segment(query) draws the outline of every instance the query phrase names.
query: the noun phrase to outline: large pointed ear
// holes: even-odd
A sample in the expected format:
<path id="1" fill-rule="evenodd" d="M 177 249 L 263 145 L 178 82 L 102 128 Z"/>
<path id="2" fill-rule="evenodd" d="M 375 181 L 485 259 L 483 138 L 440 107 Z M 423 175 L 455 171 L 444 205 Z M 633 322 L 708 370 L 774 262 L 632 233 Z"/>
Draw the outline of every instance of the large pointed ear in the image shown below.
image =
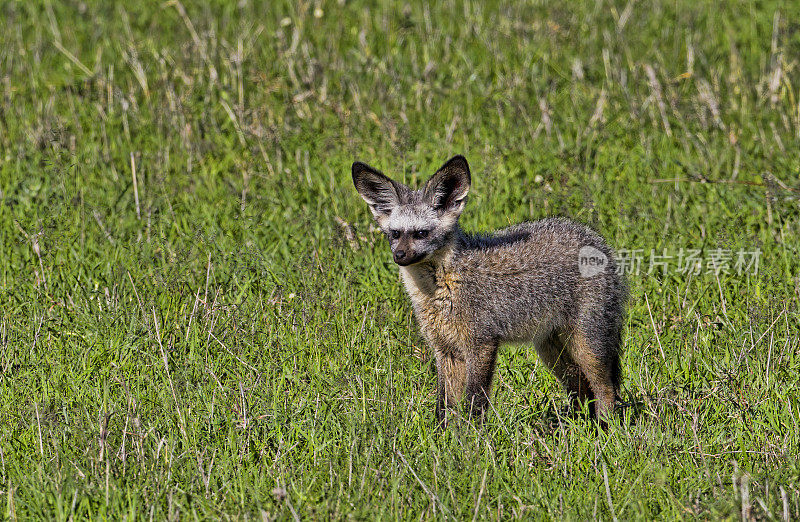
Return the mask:
<path id="1" fill-rule="evenodd" d="M 376 220 L 381 216 L 388 216 L 395 207 L 400 204 L 401 196 L 405 187 L 389 178 L 377 170 L 362 162 L 354 162 L 352 166 L 352 176 L 355 187 L 362 198 L 370 207 Z"/>
<path id="2" fill-rule="evenodd" d="M 437 212 L 452 212 L 458 215 L 463 209 L 470 188 L 471 178 L 469 167 L 467 161 L 463 156 L 457 155 L 446 162 L 432 177 L 426 184 L 424 191 L 426 198 Z"/>

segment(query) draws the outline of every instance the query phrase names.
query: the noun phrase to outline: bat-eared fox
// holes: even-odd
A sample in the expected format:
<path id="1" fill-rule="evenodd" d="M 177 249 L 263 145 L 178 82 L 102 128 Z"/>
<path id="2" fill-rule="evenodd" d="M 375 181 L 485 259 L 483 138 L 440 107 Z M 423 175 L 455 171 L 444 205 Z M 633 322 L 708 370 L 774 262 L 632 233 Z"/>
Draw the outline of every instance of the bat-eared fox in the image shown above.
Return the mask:
<path id="1" fill-rule="evenodd" d="M 457 155 L 445 163 L 420 190 L 413 190 L 361 162 L 352 164 L 353 183 L 388 240 L 423 335 L 435 353 L 438 380 L 436 419 L 443 428 L 462 402 L 470 416 L 482 420 L 486 414 L 498 347 L 500 343 L 515 342 L 533 343 L 541 357 L 570 395 L 574 407 L 588 401 L 591 414 L 603 424 L 616 405 L 620 382 L 621 333 L 626 294 L 624 281 L 617 273 L 613 252 L 596 232 L 577 222 L 557 217 L 522 223 L 488 234 L 467 234 L 457 224 L 472 182 L 466 158 Z"/>

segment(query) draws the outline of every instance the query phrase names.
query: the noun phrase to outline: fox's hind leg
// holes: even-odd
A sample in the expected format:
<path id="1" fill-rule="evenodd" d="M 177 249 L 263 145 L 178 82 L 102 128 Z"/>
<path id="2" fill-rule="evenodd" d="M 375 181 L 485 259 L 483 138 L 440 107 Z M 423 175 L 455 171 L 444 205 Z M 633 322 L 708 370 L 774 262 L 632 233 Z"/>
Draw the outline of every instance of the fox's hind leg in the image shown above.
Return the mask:
<path id="1" fill-rule="evenodd" d="M 557 333 L 553 332 L 549 337 L 537 345 L 537 350 L 544 364 L 548 366 L 570 396 L 573 411 L 579 411 L 583 403 L 589 402 L 590 413 L 594 408 L 594 395 L 589 382 L 579 366 L 575 361 Z"/>
<path id="2" fill-rule="evenodd" d="M 595 397 L 594 412 L 597 419 L 604 421 L 614 410 L 616 398 L 618 394 L 619 378 L 619 358 L 616 350 L 610 350 L 602 344 L 602 337 L 593 339 L 580 328 L 569 337 L 568 348 L 574 359 L 579 366 Z"/>
<path id="3" fill-rule="evenodd" d="M 447 424 L 447 416 L 453 414 L 462 399 L 466 381 L 466 364 L 464 358 L 454 353 L 446 353 L 437 349 L 436 353 L 437 381 L 436 419 L 440 427 L 444 428 Z"/>

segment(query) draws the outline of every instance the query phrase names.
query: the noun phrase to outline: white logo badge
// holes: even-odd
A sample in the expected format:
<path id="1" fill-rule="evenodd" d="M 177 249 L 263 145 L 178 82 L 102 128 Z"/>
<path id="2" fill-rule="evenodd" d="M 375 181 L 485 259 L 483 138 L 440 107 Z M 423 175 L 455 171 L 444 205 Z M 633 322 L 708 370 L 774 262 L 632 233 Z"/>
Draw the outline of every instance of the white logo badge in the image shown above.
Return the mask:
<path id="1" fill-rule="evenodd" d="M 581 277 L 586 278 L 591 278 L 604 271 L 606 266 L 608 263 L 608 258 L 603 252 L 591 246 L 585 246 L 580 249 L 578 257 L 578 264 Z"/>

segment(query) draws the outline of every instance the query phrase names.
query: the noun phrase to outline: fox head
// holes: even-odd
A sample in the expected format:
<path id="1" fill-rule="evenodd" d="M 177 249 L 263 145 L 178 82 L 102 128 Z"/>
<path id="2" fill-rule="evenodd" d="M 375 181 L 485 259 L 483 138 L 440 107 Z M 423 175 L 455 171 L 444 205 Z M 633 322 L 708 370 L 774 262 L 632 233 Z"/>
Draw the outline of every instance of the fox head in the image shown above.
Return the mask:
<path id="1" fill-rule="evenodd" d="M 457 228 L 457 221 L 464 207 L 470 187 L 471 179 L 468 163 L 463 156 L 458 155 L 447 161 L 426 183 L 422 189 L 414 190 L 389 178 L 377 170 L 361 162 L 355 162 L 352 166 L 352 175 L 355 188 L 368 205 L 378 225 L 389 240 L 394 260 L 399 266 L 406 266 L 421 262 L 452 242 Z"/>

